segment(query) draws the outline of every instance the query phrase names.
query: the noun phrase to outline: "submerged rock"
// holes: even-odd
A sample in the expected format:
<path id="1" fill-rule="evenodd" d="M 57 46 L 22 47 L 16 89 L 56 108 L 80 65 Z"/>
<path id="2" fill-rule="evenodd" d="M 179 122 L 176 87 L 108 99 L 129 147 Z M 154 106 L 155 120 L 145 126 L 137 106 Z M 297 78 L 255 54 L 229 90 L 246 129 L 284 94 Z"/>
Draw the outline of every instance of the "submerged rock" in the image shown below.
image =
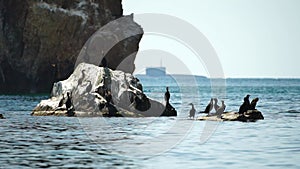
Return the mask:
<path id="1" fill-rule="evenodd" d="M 69 93 L 72 105 L 72 111 L 74 112 L 74 116 L 107 116 L 138 117 L 161 116 L 176 116 L 177 114 L 175 109 L 170 105 L 166 106 L 156 101 L 149 98 L 139 89 L 141 85 L 137 79 L 132 74 L 116 70 L 114 71 L 108 68 L 99 67 L 91 64 L 81 63 L 78 66 L 70 77 L 64 81 L 60 81 L 54 84 L 52 89 L 51 98 L 47 100 L 42 100 L 35 108 L 31 115 L 40 116 L 54 115 L 59 116 L 68 116 L 68 113 L 66 103 L 68 98 L 66 93 Z"/>
<path id="2" fill-rule="evenodd" d="M 254 122 L 258 120 L 263 120 L 264 118 L 261 112 L 257 110 L 248 110 L 248 111 L 242 114 L 240 114 L 237 112 L 224 112 L 223 114 L 219 115 L 210 115 L 198 117 L 197 120 L 201 120 L 216 121 L 235 121 L 250 122 Z"/>

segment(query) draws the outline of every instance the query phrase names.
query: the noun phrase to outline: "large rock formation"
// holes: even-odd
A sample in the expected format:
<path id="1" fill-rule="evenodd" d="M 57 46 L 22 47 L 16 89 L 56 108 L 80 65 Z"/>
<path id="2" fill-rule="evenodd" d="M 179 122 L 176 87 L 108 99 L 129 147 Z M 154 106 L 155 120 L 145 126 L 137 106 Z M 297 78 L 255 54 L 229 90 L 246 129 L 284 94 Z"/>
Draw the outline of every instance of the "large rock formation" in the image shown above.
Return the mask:
<path id="1" fill-rule="evenodd" d="M 41 101 L 32 112 L 32 115 L 39 116 L 55 115 L 58 116 L 118 116 L 135 117 L 158 116 L 176 116 L 177 114 L 176 110 L 171 105 L 166 106 L 147 97 L 142 90 L 142 86 L 139 82 L 139 80 L 129 73 L 124 73 L 126 72 L 116 70 L 114 71 L 108 68 L 99 67 L 91 64 L 81 63 L 77 67 L 71 76 L 67 79 L 54 84 L 50 99 Z M 67 110 L 67 105 L 68 92 L 73 106 Z"/>
<path id="2" fill-rule="evenodd" d="M 123 14 L 121 0 L 42 0 L 0 0 L 0 93 L 5 93 L 30 92 L 34 93 L 39 92 L 49 92 L 53 82 L 67 78 L 73 71 L 77 57 L 88 38 L 96 31 L 111 21 L 120 18 Z M 118 64 L 123 61 L 125 57 L 137 51 L 139 42 L 142 36 L 142 28 L 134 22 L 132 17 L 127 17 L 127 24 L 122 26 L 120 32 L 127 33 L 127 27 L 140 33 L 134 36 L 126 38 L 115 45 L 115 46 L 105 53 L 109 68 L 116 69 Z M 130 68 L 122 70 L 132 73 L 134 66 L 132 58 L 128 64 Z M 109 36 L 114 33 L 108 33 Z"/>

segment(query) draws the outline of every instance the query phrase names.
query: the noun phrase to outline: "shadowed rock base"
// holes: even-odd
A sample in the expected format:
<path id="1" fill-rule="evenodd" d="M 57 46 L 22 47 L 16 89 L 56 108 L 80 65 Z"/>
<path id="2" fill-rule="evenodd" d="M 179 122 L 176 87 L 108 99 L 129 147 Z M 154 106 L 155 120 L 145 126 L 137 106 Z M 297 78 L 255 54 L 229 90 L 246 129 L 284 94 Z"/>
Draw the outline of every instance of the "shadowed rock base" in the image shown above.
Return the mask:
<path id="1" fill-rule="evenodd" d="M 169 103 L 167 103 L 165 109 L 161 115 L 162 116 L 177 116 L 177 112 L 173 106 Z"/>
<path id="2" fill-rule="evenodd" d="M 250 122 L 254 122 L 258 120 L 263 120 L 264 118 L 261 112 L 257 110 L 247 110 L 249 111 L 242 113 L 244 114 L 240 114 L 237 112 L 226 112 L 220 115 L 210 115 L 199 117 L 198 116 L 197 120 L 218 121 L 233 121 Z"/>

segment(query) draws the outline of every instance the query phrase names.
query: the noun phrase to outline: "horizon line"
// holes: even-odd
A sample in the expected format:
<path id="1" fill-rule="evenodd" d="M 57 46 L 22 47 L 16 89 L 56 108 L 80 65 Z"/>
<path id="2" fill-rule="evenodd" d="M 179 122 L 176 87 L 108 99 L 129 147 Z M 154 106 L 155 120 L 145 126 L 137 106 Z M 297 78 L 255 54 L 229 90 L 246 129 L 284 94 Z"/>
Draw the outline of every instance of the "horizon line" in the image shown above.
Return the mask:
<path id="1" fill-rule="evenodd" d="M 166 74 L 166 76 L 193 76 L 204 77 L 210 79 L 300 79 L 300 75 L 299 77 L 285 76 L 274 77 L 272 76 L 267 76 L 263 77 L 259 76 L 251 76 L 237 77 L 231 76 L 233 77 L 209 77 L 205 75 L 201 75 L 185 74 L 179 74 L 173 73 L 175 74 Z M 135 72 L 133 75 L 141 75 L 148 76 L 144 73 L 137 73 L 135 74 Z"/>

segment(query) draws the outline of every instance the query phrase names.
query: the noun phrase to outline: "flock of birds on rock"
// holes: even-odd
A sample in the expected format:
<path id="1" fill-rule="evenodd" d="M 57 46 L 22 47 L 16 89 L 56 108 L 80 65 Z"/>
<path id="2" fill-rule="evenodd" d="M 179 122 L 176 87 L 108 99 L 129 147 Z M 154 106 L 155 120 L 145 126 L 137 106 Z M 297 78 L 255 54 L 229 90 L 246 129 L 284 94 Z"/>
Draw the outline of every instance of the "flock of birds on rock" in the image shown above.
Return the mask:
<path id="1" fill-rule="evenodd" d="M 218 99 L 216 98 L 211 98 L 210 102 L 209 102 L 204 111 L 197 112 L 200 113 L 204 113 L 210 115 L 214 115 L 219 116 L 225 112 L 226 106 L 224 100 L 221 100 L 221 106 L 218 105 Z M 249 110 L 256 110 L 256 105 L 259 100 L 259 98 L 254 98 L 250 103 L 249 99 L 250 95 L 246 95 L 244 98 L 244 102 L 243 103 L 240 107 L 238 113 L 241 114 L 248 111 Z M 189 118 L 195 118 L 196 110 L 193 103 L 188 104 L 192 106 L 192 107 L 190 111 L 189 112 Z M 169 104 L 170 94 L 169 89 L 170 88 L 166 87 L 165 98 L 166 104 Z M 215 113 L 210 114 L 210 113 L 214 108 L 215 112 Z"/>
<path id="2" fill-rule="evenodd" d="M 218 99 L 216 98 L 211 98 L 210 102 L 209 102 L 204 111 L 200 111 L 199 113 L 205 113 L 209 115 L 215 115 L 220 116 L 225 111 L 226 107 L 226 106 L 223 100 L 221 102 L 221 106 L 218 105 Z M 254 98 L 250 103 L 249 99 L 250 95 L 246 95 L 246 97 L 244 97 L 244 101 L 243 103 L 240 107 L 238 112 L 239 114 L 243 114 L 243 113 L 248 111 L 249 110 L 255 110 L 257 102 L 259 101 L 259 98 Z M 192 107 L 189 113 L 189 118 L 193 118 L 194 119 L 196 112 L 196 110 L 193 104 L 193 103 L 188 104 L 192 106 Z M 210 113 L 214 108 L 215 112 L 216 113 L 210 114 Z"/>

